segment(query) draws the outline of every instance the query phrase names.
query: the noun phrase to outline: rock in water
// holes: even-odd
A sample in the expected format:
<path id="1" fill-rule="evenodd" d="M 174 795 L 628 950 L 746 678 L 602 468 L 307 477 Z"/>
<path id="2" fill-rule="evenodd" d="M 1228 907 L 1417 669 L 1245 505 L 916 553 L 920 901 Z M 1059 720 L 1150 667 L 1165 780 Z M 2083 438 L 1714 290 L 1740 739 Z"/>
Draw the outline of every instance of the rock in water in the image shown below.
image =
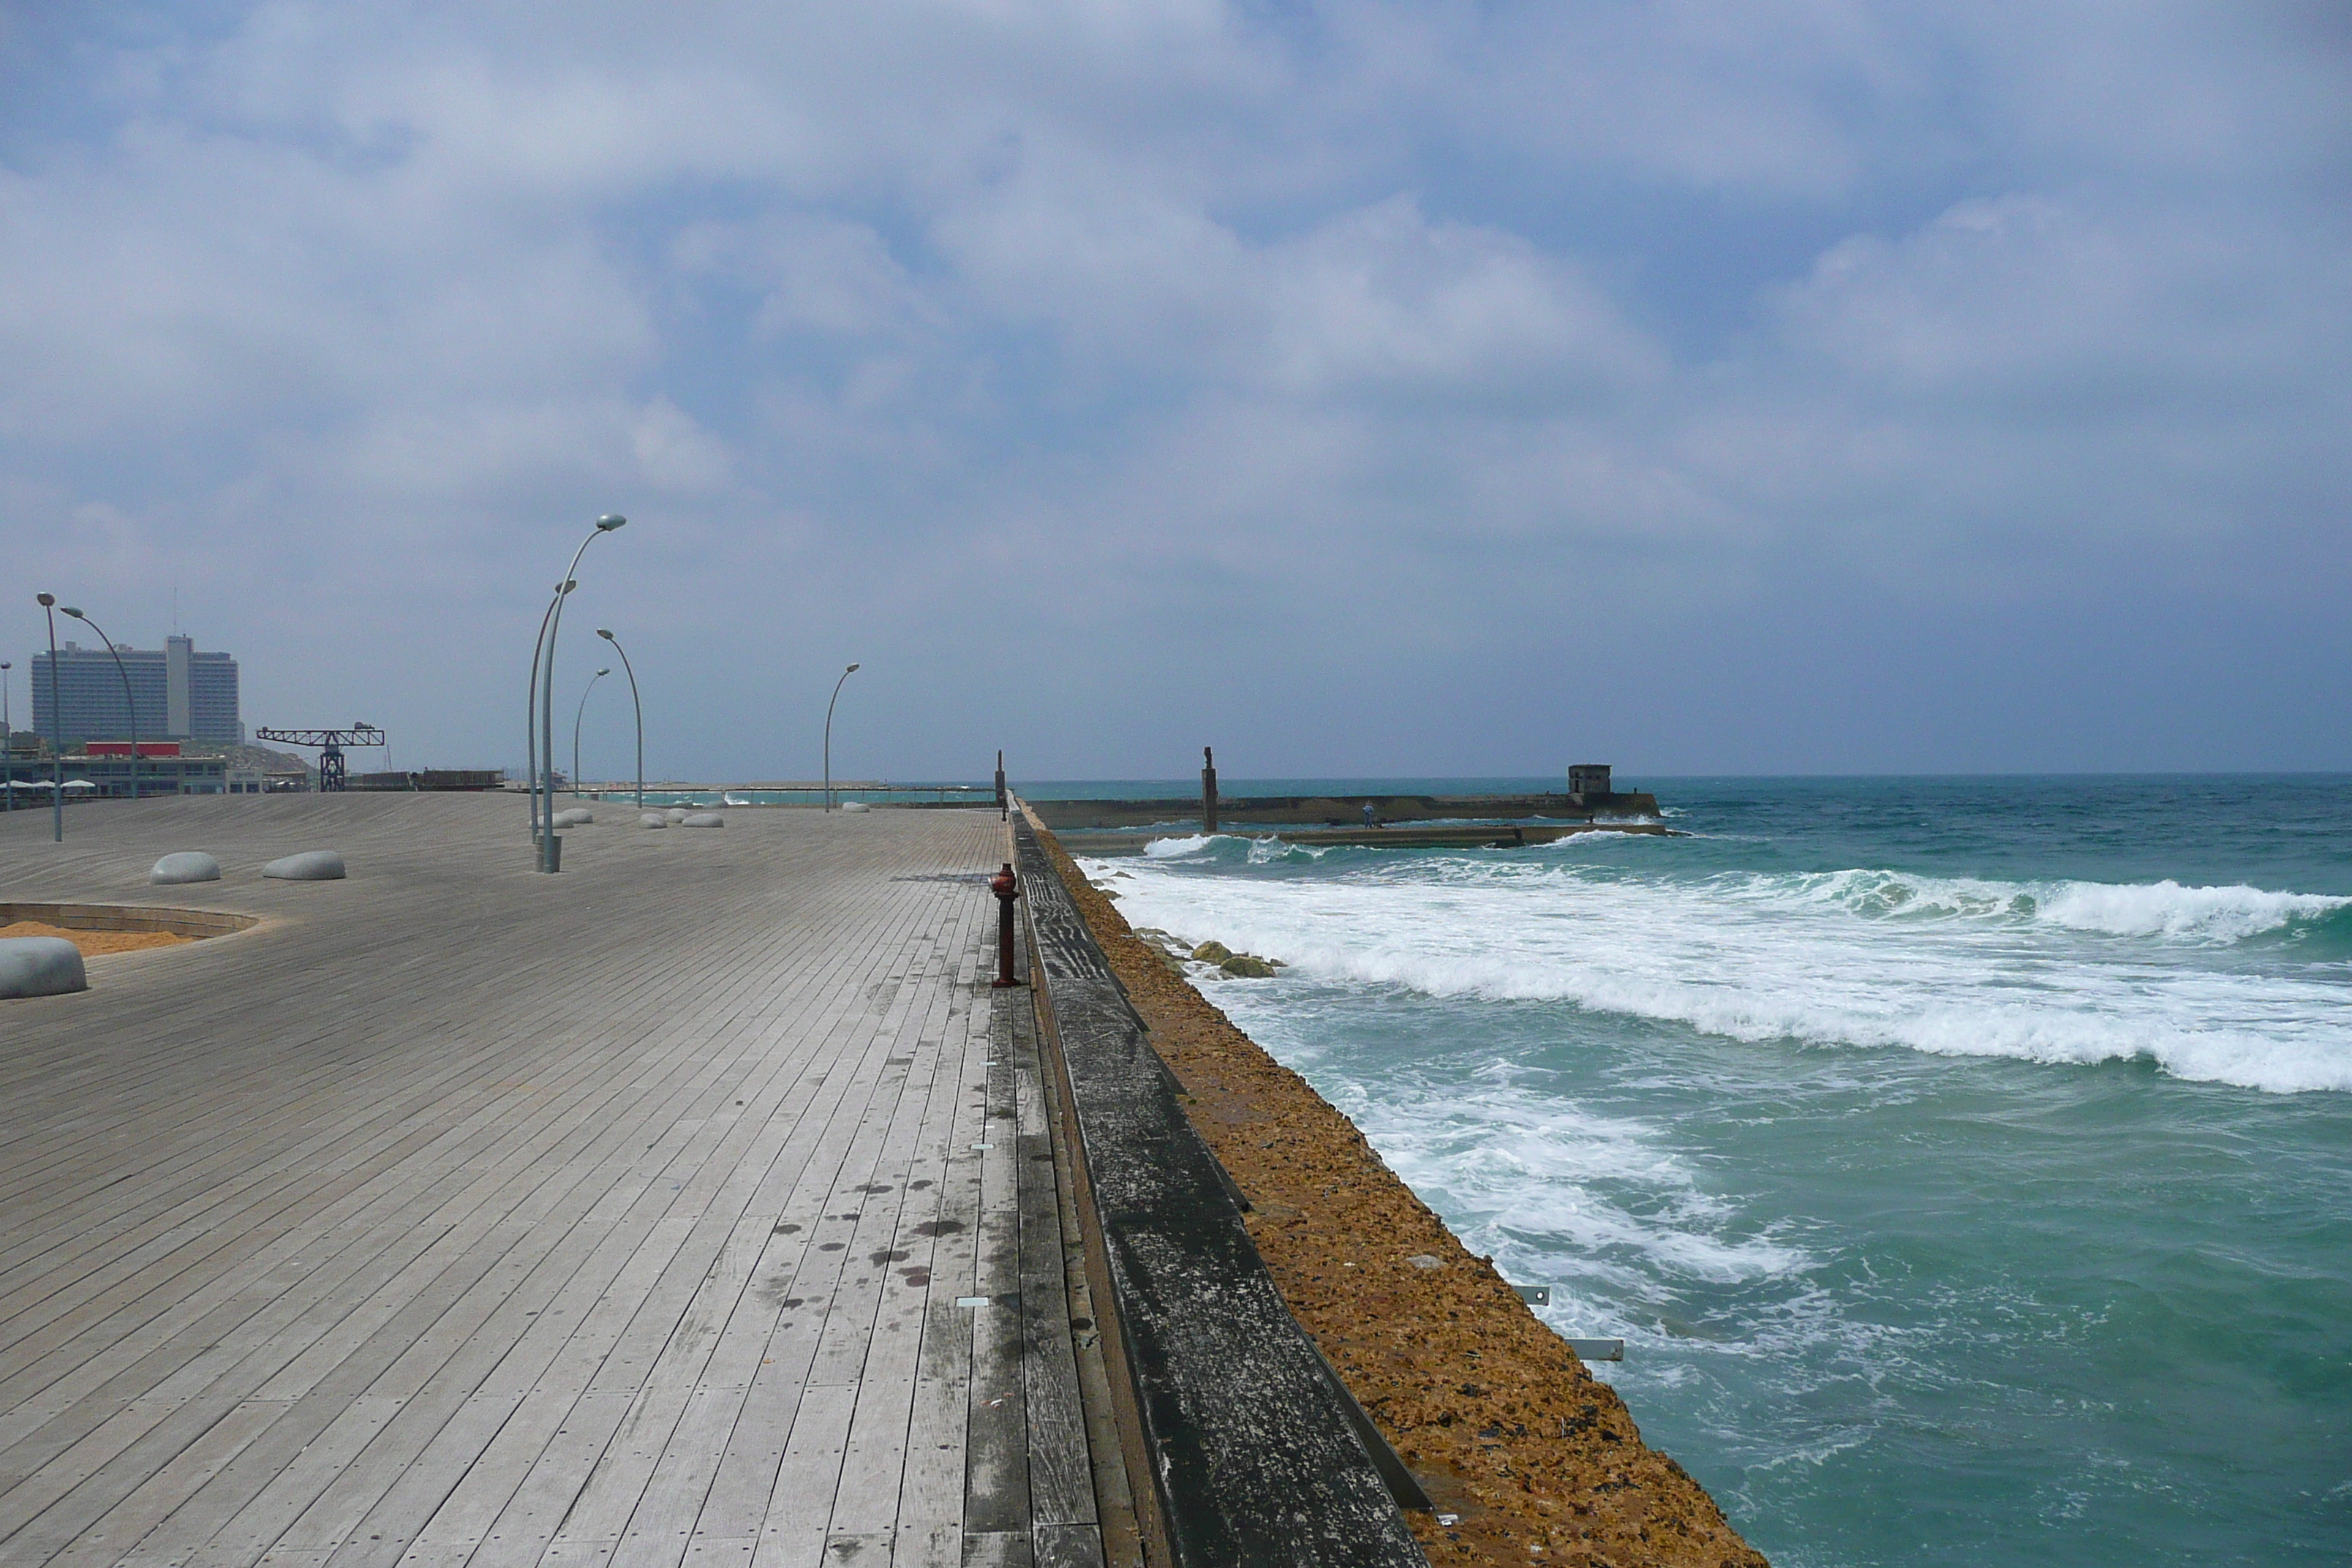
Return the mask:
<path id="1" fill-rule="evenodd" d="M 0 998 L 21 998 L 75 993 L 89 989 L 82 955 L 73 942 L 61 938 L 25 937 L 0 939 Z"/>
<path id="2" fill-rule="evenodd" d="M 638 826 L 645 828 L 665 828 L 668 824 L 667 816 L 656 812 L 646 812 L 639 816 Z"/>
<path id="3" fill-rule="evenodd" d="M 151 869 L 150 882 L 156 885 L 174 885 L 220 880 L 221 869 L 215 857 L 201 852 L 175 852 L 163 856 Z"/>
<path id="4" fill-rule="evenodd" d="M 328 850 L 314 850 L 289 855 L 269 862 L 263 869 L 264 878 L 289 880 L 317 880 L 341 879 L 346 877 L 345 862 L 338 852 Z"/>
<path id="5" fill-rule="evenodd" d="M 1225 959 L 1218 966 L 1224 974 L 1239 978 L 1266 978 L 1275 976 L 1276 970 L 1269 962 L 1262 958 L 1246 954 L 1235 954 Z"/>
<path id="6" fill-rule="evenodd" d="M 1213 940 L 1202 943 L 1192 951 L 1191 956 L 1195 961 L 1222 964 L 1224 961 L 1234 956 L 1231 950 L 1221 942 Z"/>
<path id="7" fill-rule="evenodd" d="M 726 825 L 723 814 L 716 811 L 705 811 L 684 816 L 678 824 L 683 826 L 700 827 L 722 827 Z"/>

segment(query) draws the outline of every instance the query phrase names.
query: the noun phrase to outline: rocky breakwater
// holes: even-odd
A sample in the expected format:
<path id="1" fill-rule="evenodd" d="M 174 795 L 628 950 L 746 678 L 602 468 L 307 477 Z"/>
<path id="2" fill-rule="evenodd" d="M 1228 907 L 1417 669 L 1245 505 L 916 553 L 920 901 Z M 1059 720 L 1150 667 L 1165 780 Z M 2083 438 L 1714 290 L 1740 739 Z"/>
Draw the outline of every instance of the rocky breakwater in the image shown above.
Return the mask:
<path id="1" fill-rule="evenodd" d="M 1245 1036 L 1192 984 L 1240 957 L 1279 967 L 1207 941 L 1191 948 L 1167 931 L 1131 931 L 1103 889 L 1088 882 L 1048 833 L 1039 836 L 1163 1058 L 1181 1083 L 1187 1116 L 1249 1203 L 1248 1230 L 1286 1304 L 1434 1500 L 1438 1512 L 1407 1516 L 1432 1563 L 1572 1563 L 1595 1568 L 1766 1568 L 1701 1487 L 1669 1457 L 1648 1447 L 1617 1392 L 1591 1374 L 1566 1342 L 1534 1315 L 1486 1258 L 1473 1255 L 1382 1162 L 1349 1121 Z"/>
<path id="2" fill-rule="evenodd" d="M 1148 928 L 1136 930 L 1135 936 L 1156 948 L 1172 973 L 1186 978 L 1266 979 L 1275 977 L 1286 965 L 1280 961 L 1244 952 L 1236 952 L 1213 939 L 1194 945 L 1161 931 Z"/>
<path id="3" fill-rule="evenodd" d="M 1215 939 L 1195 943 L 1157 928 L 1131 928 L 1130 935 L 1152 947 L 1169 970 L 1181 978 L 1273 979 L 1286 965 L 1278 960 L 1234 951 Z M 1120 895 L 1105 881 L 1096 880 L 1087 884 L 1108 900 L 1116 900 Z"/>

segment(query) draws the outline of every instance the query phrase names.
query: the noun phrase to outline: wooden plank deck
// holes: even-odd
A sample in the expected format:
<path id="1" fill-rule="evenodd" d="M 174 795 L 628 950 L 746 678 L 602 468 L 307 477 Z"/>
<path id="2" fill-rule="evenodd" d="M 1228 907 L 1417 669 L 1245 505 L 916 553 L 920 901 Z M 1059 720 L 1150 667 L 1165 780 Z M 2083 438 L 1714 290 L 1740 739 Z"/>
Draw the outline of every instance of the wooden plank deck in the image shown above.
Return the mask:
<path id="1" fill-rule="evenodd" d="M 535 874 L 517 797 L 352 795 L 114 803 L 73 808 L 62 847 L 41 813 L 0 816 L 0 898 L 211 909 L 261 917 L 256 930 L 189 946 L 92 959 L 89 994 L 0 1004 L 0 1563 L 308 1564 L 1014 1564 L 1104 1562 L 1094 1481 L 1118 1456 L 1090 1451 L 1073 1340 L 1063 1215 L 1027 993 L 989 991 L 994 905 L 977 878 L 1010 854 L 993 812 L 733 812 L 725 829 L 644 831 L 623 806 L 567 836 L 562 876 Z M 310 847 L 341 849 L 352 878 L 325 885 L 264 882 L 261 863 Z M 144 873 L 160 854 L 187 847 L 217 855 L 224 882 L 153 889 Z"/>

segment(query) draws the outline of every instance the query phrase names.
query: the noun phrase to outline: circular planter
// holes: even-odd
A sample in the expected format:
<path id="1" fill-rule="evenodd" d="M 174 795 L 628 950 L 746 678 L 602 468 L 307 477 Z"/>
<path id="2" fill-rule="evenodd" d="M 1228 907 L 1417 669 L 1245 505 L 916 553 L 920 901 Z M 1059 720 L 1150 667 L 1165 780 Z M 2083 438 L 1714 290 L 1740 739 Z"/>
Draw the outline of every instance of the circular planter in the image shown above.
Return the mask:
<path id="1" fill-rule="evenodd" d="M 199 941 L 246 931 L 260 923 L 253 917 L 219 911 L 103 905 L 16 902 L 0 902 L 0 927 L 25 921 L 69 931 L 123 933 L 160 932 Z M 0 999 L 71 994 L 88 989 L 86 960 L 72 940 L 56 937 L 0 938 Z"/>

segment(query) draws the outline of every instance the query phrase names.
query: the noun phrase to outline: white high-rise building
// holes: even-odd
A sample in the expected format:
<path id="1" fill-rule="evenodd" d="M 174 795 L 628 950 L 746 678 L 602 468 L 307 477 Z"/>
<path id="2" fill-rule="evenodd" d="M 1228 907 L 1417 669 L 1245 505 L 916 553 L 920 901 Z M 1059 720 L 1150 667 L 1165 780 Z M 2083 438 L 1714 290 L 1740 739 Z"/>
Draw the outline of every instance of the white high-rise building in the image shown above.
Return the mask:
<path id="1" fill-rule="evenodd" d="M 129 739 L 133 715 L 140 738 L 224 744 L 240 743 L 246 738 L 239 713 L 237 664 L 228 653 L 196 651 L 192 637 L 173 635 L 163 649 L 85 647 L 69 641 L 57 654 L 56 706 L 53 710 L 48 653 L 39 650 L 30 662 L 35 730 L 70 747 L 92 739 Z M 123 679 L 127 673 L 135 709 L 126 704 Z"/>

